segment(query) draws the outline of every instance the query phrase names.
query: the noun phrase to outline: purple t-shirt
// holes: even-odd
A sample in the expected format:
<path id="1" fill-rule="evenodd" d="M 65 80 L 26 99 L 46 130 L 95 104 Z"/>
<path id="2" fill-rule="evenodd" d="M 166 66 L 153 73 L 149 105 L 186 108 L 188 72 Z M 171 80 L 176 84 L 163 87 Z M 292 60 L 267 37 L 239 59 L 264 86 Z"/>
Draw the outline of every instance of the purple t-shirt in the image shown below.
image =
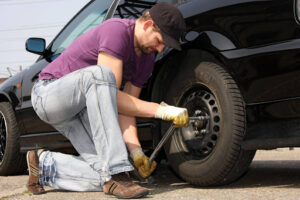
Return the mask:
<path id="1" fill-rule="evenodd" d="M 141 88 L 146 82 L 150 76 L 153 69 L 155 56 L 154 53 L 150 54 L 142 54 L 140 57 L 136 55 L 134 48 L 134 34 L 135 20 L 113 18 L 106 21 L 77 38 L 62 54 L 45 68 L 42 71 L 39 75 L 39 79 L 46 79 L 59 78 L 69 73 L 82 68 L 93 65 L 97 65 L 98 55 L 99 51 L 103 51 L 123 61 L 123 81 L 129 81 L 134 85 Z"/>

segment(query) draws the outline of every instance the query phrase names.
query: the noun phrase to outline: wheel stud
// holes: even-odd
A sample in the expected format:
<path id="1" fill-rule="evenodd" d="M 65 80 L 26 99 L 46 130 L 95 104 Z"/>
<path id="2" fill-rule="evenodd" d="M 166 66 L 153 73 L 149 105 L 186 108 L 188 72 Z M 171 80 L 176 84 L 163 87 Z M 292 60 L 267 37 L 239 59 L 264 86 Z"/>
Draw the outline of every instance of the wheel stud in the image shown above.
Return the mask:
<path id="1" fill-rule="evenodd" d="M 204 125 L 204 121 L 197 120 L 195 121 L 194 122 L 194 126 L 198 128 L 202 128 Z"/>
<path id="2" fill-rule="evenodd" d="M 200 132 L 197 130 L 195 130 L 194 133 L 195 137 L 196 137 L 200 136 Z"/>
<path id="3" fill-rule="evenodd" d="M 194 133 L 195 137 L 203 138 L 204 136 L 207 132 L 207 130 L 206 129 L 202 129 L 199 131 L 200 130 L 195 130 Z"/>

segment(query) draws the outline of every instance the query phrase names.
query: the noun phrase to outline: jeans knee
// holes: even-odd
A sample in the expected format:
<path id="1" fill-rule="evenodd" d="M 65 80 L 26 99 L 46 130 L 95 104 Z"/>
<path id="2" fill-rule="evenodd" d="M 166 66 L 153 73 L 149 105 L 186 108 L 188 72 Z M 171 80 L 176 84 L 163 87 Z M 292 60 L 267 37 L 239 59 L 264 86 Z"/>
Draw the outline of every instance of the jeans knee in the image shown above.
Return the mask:
<path id="1" fill-rule="evenodd" d="M 96 65 L 95 66 L 91 66 L 87 68 L 87 72 L 92 72 L 87 74 L 92 77 L 88 77 L 102 82 L 106 82 L 110 84 L 116 84 L 116 80 L 114 74 L 110 68 L 102 65 L 103 66 Z"/>

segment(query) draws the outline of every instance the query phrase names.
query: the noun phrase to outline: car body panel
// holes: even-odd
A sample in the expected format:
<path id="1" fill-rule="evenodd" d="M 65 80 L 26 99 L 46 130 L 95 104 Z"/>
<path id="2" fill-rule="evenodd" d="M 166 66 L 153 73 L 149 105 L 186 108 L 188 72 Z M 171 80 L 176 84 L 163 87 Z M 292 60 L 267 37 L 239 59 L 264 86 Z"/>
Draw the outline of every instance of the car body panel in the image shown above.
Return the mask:
<path id="1" fill-rule="evenodd" d="M 300 29 L 294 15 L 294 0 L 289 0 L 283 1 L 277 0 L 269 1 L 222 1 L 214 0 L 212 1 L 197 1 L 198 7 L 188 3 L 184 4 L 186 10 L 190 10 L 204 6 L 206 8 L 204 12 L 187 19 L 187 23 L 191 31 L 195 31 L 199 33 L 199 37 L 195 40 L 195 47 L 210 51 L 215 55 L 219 56 L 238 83 L 247 104 L 271 101 L 295 97 L 299 97 L 300 93 L 300 89 L 296 87 L 299 82 L 299 78 L 300 69 L 298 55 L 300 44 L 299 36 Z"/>
<path id="2" fill-rule="evenodd" d="M 300 87 L 299 89 L 300 61 L 299 51 L 300 45 L 300 28 L 295 16 L 295 0 L 289 0 L 190 0 L 170 0 L 166 1 L 176 4 L 186 18 L 187 28 L 187 33 L 182 42 L 183 50 L 196 49 L 209 53 L 231 74 L 240 89 L 248 110 L 249 131 L 254 123 L 264 125 L 264 120 L 286 120 L 299 117 Z M 0 87 L 0 91 L 14 106 L 21 134 L 21 140 L 27 149 L 37 144 L 45 144 L 44 139 L 38 142 L 42 132 L 47 139 L 55 131 L 52 127 L 39 119 L 32 108 L 30 95 L 33 84 L 40 70 L 53 60 L 58 57 L 61 52 L 53 53 L 54 46 L 67 35 L 68 29 L 81 13 L 94 3 L 100 3 L 100 0 L 96 0 L 91 2 L 75 16 L 49 45 L 44 55 L 39 58 L 30 68 L 7 80 Z M 169 49 L 158 55 L 153 77 L 142 90 L 142 99 L 151 100 L 153 82 L 156 75 L 162 68 L 161 64 L 175 55 L 184 55 Z M 120 3 L 124 6 L 130 6 L 141 1 L 124 1 L 114 0 L 109 8 L 104 19 L 111 17 L 120 17 L 121 7 L 115 7 Z M 53 136 L 53 143 L 65 144 L 65 138 Z M 149 5 L 140 5 L 141 10 L 147 8 L 155 1 L 149 1 Z M 22 85 L 21 89 L 16 87 L 18 83 Z"/>

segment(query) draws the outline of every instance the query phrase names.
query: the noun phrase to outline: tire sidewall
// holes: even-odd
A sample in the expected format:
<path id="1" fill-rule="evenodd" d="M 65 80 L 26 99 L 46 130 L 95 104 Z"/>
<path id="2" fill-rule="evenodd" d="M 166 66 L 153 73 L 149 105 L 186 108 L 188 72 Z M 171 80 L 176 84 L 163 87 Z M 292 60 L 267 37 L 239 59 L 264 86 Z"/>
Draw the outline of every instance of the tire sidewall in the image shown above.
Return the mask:
<path id="1" fill-rule="evenodd" d="M 25 162 L 24 161 L 24 155 L 20 154 L 20 135 L 15 115 L 14 111 L 10 103 L 8 102 L 0 102 L 0 113 L 4 117 L 6 129 L 6 142 L 5 153 L 1 164 L 0 165 L 0 175 L 7 175 L 16 174 L 24 171 Z"/>
<path id="2" fill-rule="evenodd" d="M 5 108 L 2 107 L 4 107 L 3 104 L 0 104 L 0 115 L 4 118 L 5 124 L 6 134 L 5 132 L 6 142 L 5 150 L 4 154 L 3 159 L 4 160 L 0 161 L 0 173 L 2 168 L 4 168 L 2 167 L 6 165 L 6 161 L 8 156 L 6 152 L 8 151 L 8 145 L 7 145 L 9 137 L 8 139 L 8 130 L 7 115 L 5 111 L 6 111 Z M 1 134 L 3 134 L 2 132 Z"/>
<path id="3" fill-rule="evenodd" d="M 228 166 L 228 161 L 237 147 L 235 144 L 235 150 L 233 147 L 236 139 L 232 133 L 234 119 L 233 108 L 234 108 L 232 95 L 230 92 L 223 75 L 224 71 L 218 64 L 199 60 L 197 61 L 189 59 L 182 63 L 186 66 L 182 67 L 177 75 L 173 80 L 168 92 L 166 100 L 168 104 L 180 106 L 179 103 L 184 93 L 185 93 L 192 87 L 199 85 L 203 86 L 209 89 L 215 97 L 220 109 L 221 116 L 220 131 L 216 145 L 211 153 L 207 157 L 200 161 L 189 161 L 182 159 L 183 154 L 179 152 L 178 145 L 175 137 L 172 137 L 165 146 L 167 156 L 172 167 L 179 175 L 185 179 L 205 179 L 202 181 L 212 182 L 218 178 L 222 173 L 226 173 L 232 166 Z M 163 124 L 163 134 L 168 126 Z"/>

